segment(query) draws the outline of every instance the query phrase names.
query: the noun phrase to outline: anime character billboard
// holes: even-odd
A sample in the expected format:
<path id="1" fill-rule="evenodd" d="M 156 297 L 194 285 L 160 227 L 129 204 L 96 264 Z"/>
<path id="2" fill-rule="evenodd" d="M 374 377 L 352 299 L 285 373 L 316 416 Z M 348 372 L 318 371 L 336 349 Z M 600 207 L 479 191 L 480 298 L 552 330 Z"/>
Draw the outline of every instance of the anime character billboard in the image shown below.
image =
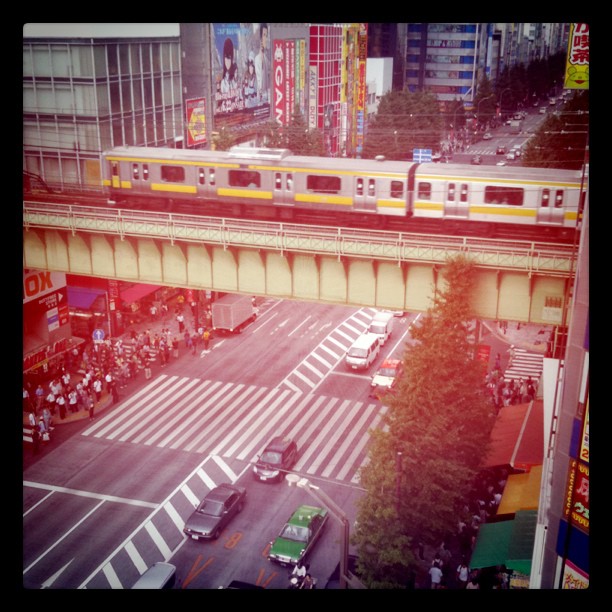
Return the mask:
<path id="1" fill-rule="evenodd" d="M 211 24 L 213 45 L 213 74 L 215 81 L 215 100 L 214 107 L 215 123 L 217 127 L 242 125 L 256 119 L 264 119 L 270 116 L 270 71 L 269 28 L 267 24 L 223 23 L 225 24 Z"/>

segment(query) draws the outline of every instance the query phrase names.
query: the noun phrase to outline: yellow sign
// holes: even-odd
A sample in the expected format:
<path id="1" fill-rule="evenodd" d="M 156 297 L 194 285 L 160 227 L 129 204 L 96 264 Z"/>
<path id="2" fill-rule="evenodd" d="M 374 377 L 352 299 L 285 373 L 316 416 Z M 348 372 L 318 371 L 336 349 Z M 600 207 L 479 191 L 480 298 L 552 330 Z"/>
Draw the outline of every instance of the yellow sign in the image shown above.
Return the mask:
<path id="1" fill-rule="evenodd" d="M 572 23 L 568 43 L 568 49 L 564 82 L 564 88 L 569 89 L 589 89 L 589 57 L 590 49 L 589 24 L 585 23 Z"/>

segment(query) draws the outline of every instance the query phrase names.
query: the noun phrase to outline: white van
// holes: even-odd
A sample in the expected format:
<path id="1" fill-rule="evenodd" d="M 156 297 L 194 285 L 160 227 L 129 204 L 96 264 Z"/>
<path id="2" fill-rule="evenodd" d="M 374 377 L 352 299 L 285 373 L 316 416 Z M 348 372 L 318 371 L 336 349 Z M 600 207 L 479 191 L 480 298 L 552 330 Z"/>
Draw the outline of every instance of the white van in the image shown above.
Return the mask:
<path id="1" fill-rule="evenodd" d="M 391 335 L 394 323 L 394 314 L 391 312 L 386 312 L 382 311 L 375 314 L 368 329 L 368 332 L 378 335 L 381 345 L 384 345 L 387 340 Z"/>
<path id="2" fill-rule="evenodd" d="M 347 367 L 354 369 L 366 369 L 370 367 L 380 352 L 380 344 L 379 335 L 366 332 L 357 339 L 349 349 L 346 355 L 345 360 Z"/>

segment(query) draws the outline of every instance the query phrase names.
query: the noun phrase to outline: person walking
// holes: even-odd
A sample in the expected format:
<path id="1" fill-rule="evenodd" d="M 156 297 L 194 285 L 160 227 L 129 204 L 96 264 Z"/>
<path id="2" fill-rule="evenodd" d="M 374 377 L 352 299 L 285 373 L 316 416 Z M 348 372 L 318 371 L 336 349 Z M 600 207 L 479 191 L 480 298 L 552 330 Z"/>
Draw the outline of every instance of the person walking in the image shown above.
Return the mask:
<path id="1" fill-rule="evenodd" d="M 94 415 L 95 403 L 94 399 L 91 393 L 87 393 L 87 406 L 89 415 L 89 419 L 90 421 L 94 419 Z"/>
<path id="2" fill-rule="evenodd" d="M 209 346 L 210 338 L 210 334 L 209 330 L 205 327 L 202 337 L 204 345 L 204 350 L 208 350 Z"/>
<path id="3" fill-rule="evenodd" d="M 457 569 L 456 573 L 457 583 L 460 589 L 465 589 L 467 585 L 469 578 L 469 568 L 465 562 L 465 558 L 463 558 Z"/>
<path id="4" fill-rule="evenodd" d="M 428 573 L 429 573 L 431 580 L 431 589 L 440 589 L 443 573 L 441 569 L 438 564 L 439 563 L 434 562 Z"/>
<path id="5" fill-rule="evenodd" d="M 99 402 L 101 398 L 102 388 L 102 382 L 101 378 L 98 376 L 94 379 L 93 384 L 93 389 L 96 397 L 96 401 Z"/>
<path id="6" fill-rule="evenodd" d="M 62 392 L 61 394 L 57 396 L 55 404 L 57 405 L 59 411 L 59 415 L 61 420 L 64 420 L 66 416 L 66 399 Z"/>

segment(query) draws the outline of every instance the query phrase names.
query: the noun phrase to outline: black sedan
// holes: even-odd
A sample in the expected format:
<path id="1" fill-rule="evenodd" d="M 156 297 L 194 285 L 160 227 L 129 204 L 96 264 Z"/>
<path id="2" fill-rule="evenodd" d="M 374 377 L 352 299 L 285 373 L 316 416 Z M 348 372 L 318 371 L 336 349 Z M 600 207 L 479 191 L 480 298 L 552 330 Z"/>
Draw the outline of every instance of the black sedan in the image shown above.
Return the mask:
<path id="1" fill-rule="evenodd" d="M 182 531 L 188 536 L 195 540 L 204 539 L 217 539 L 222 531 L 233 518 L 243 509 L 246 499 L 246 488 L 224 483 L 210 491 L 198 506 L 186 522 Z"/>

